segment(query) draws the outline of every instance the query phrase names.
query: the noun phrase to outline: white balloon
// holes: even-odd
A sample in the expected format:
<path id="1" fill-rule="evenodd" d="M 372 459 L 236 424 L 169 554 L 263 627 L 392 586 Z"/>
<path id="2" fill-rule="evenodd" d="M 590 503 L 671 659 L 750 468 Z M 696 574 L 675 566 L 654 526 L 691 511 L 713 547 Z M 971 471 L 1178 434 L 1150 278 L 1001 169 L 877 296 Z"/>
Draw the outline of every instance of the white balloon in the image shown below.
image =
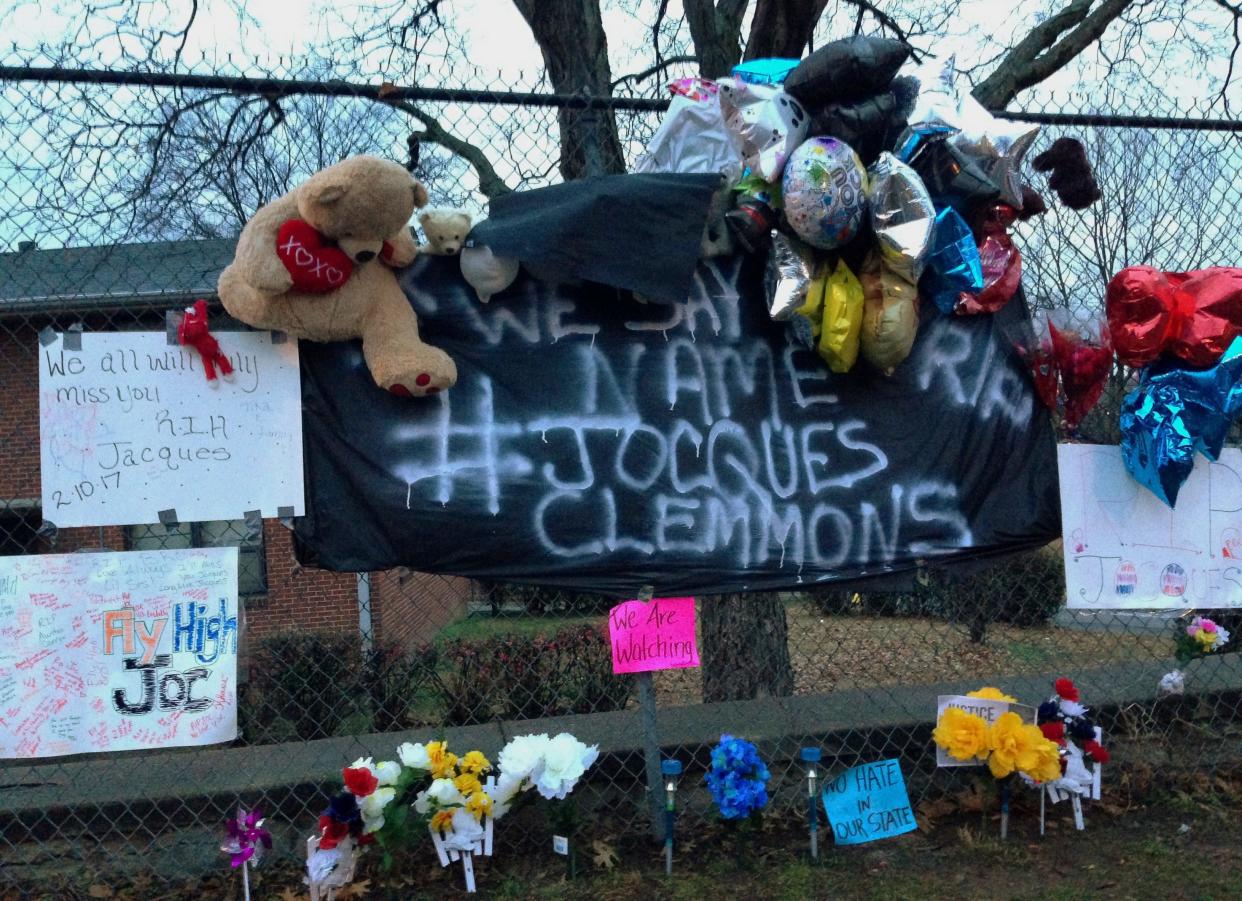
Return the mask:
<path id="1" fill-rule="evenodd" d="M 516 280 L 519 269 L 518 259 L 496 256 L 489 247 L 484 246 L 464 247 L 460 255 L 461 270 L 464 278 L 475 290 L 481 302 L 487 303 L 491 296 L 505 290 Z"/>

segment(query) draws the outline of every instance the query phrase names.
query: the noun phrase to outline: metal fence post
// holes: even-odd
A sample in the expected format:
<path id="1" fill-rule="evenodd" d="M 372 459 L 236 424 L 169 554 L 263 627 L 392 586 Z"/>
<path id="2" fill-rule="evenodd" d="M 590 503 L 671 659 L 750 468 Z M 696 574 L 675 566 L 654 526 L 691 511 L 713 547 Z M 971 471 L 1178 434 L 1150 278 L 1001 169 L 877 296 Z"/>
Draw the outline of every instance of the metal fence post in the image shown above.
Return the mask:
<path id="1" fill-rule="evenodd" d="M 663 779 L 661 769 L 661 753 L 657 727 L 657 709 L 652 672 L 637 673 L 638 696 L 644 744 L 644 756 L 649 818 L 652 837 L 658 840 L 663 839 Z M 640 591 L 639 600 L 649 604 L 654 594 L 654 588 L 648 584 Z"/>

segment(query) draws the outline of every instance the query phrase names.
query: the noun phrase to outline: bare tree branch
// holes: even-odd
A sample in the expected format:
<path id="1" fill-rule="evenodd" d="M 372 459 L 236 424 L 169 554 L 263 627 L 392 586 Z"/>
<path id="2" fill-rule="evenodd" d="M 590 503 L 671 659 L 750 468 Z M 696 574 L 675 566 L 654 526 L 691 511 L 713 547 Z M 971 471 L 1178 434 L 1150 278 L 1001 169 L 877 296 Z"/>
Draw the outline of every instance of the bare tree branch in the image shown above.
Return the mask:
<path id="1" fill-rule="evenodd" d="M 1056 72 L 1098 40 L 1112 22 L 1130 5 L 1133 0 L 1105 0 L 1095 7 L 1095 0 L 1071 0 L 1062 10 L 1038 25 L 1003 58 L 998 68 L 974 89 L 973 94 L 986 107 L 1002 110 L 1023 90 L 1041 82 Z"/>
<path id="2" fill-rule="evenodd" d="M 452 134 L 434 117 L 420 110 L 412 104 L 403 101 L 395 102 L 382 101 L 416 119 L 424 126 L 424 131 L 415 135 L 421 141 L 438 145 L 468 161 L 476 171 L 479 181 L 479 189 L 489 200 L 513 191 L 497 173 L 485 153 L 478 147 Z"/>

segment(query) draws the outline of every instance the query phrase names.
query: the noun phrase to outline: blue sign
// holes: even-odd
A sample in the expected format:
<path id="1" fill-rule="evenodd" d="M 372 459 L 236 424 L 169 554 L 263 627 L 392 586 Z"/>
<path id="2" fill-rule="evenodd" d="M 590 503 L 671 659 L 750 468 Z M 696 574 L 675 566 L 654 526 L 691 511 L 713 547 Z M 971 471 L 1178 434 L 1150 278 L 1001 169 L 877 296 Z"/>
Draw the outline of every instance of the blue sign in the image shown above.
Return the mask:
<path id="1" fill-rule="evenodd" d="M 837 845 L 852 845 L 895 836 L 914 830 L 917 826 L 909 801 L 901 769 L 896 759 L 855 766 L 824 785 L 822 799 Z"/>

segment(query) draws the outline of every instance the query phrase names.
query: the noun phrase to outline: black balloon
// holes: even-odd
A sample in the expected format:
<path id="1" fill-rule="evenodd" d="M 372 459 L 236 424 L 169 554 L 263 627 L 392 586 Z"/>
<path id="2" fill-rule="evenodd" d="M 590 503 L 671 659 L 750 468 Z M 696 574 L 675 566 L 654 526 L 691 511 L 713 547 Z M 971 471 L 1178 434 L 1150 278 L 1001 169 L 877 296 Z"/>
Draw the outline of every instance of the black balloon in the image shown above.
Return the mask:
<path id="1" fill-rule="evenodd" d="M 853 147 L 865 165 L 871 165 L 881 153 L 892 148 L 906 126 L 906 121 L 918 88 L 913 79 L 901 77 L 894 80 L 887 90 L 865 99 L 851 102 L 831 103 L 811 112 L 811 124 L 808 134 L 833 136 Z"/>
<path id="2" fill-rule="evenodd" d="M 882 37 L 857 35 L 829 43 L 802 60 L 783 82 L 785 91 L 806 104 L 815 105 L 864 99 L 885 89 L 889 84 L 909 55 L 911 47 L 899 41 Z"/>
<path id="3" fill-rule="evenodd" d="M 923 139 L 909 162 L 922 179 L 938 208 L 948 204 L 966 215 L 977 206 L 996 200 L 1000 195 L 1000 189 L 977 163 L 943 137 Z"/>

